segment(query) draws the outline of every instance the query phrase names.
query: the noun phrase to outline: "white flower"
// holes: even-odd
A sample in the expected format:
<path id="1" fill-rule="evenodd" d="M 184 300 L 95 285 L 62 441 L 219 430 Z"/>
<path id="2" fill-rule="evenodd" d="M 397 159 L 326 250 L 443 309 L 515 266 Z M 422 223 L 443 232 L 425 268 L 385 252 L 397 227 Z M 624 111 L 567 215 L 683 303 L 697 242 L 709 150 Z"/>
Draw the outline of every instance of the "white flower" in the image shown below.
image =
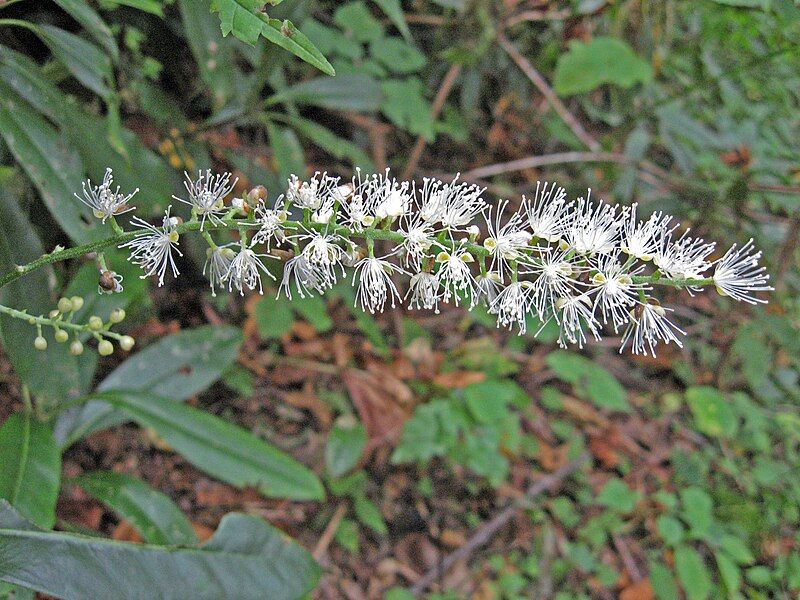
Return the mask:
<path id="1" fill-rule="evenodd" d="M 504 225 L 501 223 L 503 214 L 508 203 L 503 202 L 497 206 L 496 211 L 491 210 L 495 207 L 490 207 L 488 213 L 485 217 L 489 233 L 483 242 L 484 248 L 490 252 L 492 258 L 490 268 L 498 271 L 502 281 L 504 272 L 508 270 L 508 262 L 520 260 L 523 256 L 521 251 L 527 248 L 532 238 L 532 233 L 522 230 L 523 218 L 520 213 L 514 213 Z"/>
<path id="2" fill-rule="evenodd" d="M 83 198 L 74 193 L 74 196 L 92 209 L 93 215 L 104 223 L 108 218 L 134 210 L 128 203 L 139 190 L 138 187 L 133 193 L 126 195 L 122 194 L 119 187 L 112 191 L 113 181 L 112 168 L 107 168 L 102 183 L 98 186 L 93 187 L 90 179 L 82 183 Z"/>
<path id="3" fill-rule="evenodd" d="M 581 255 L 587 255 L 612 251 L 616 245 L 619 229 L 626 216 L 625 208 L 621 216 L 617 215 L 616 207 L 602 202 L 595 204 L 590 201 L 591 189 L 587 197 L 578 199 L 576 209 L 566 229 L 565 236 L 568 246 Z"/>
<path id="4" fill-rule="evenodd" d="M 337 278 L 336 271 L 339 267 L 344 275 L 344 269 L 342 262 L 345 252 L 337 243 L 343 240 L 340 236 L 323 234 L 318 232 L 311 232 L 307 235 L 302 237 L 308 240 L 307 245 L 303 248 L 302 253 L 309 265 L 317 270 L 324 281 L 331 282 L 327 287 L 335 285 Z"/>
<path id="5" fill-rule="evenodd" d="M 184 185 L 189 195 L 189 199 L 185 200 L 173 195 L 173 198 L 192 207 L 193 212 L 201 218 L 201 231 L 202 231 L 207 217 L 215 226 L 222 222 L 218 215 L 225 212 L 224 198 L 231 193 L 238 180 L 230 181 L 231 173 L 213 175 L 210 169 L 204 173 L 198 170 L 198 178 L 193 181 L 188 173 L 184 173 L 186 179 Z"/>
<path id="6" fill-rule="evenodd" d="M 411 206 L 412 198 L 408 190 L 409 186 L 408 182 L 399 182 L 393 178 L 389 177 L 389 170 L 387 169 L 385 175 L 373 177 L 371 194 L 372 200 L 371 204 L 375 207 L 375 217 L 378 219 L 389 219 L 393 220 L 402 215 L 407 214 Z"/>
<path id="7" fill-rule="evenodd" d="M 228 245 L 212 248 L 208 248 L 206 252 L 207 257 L 202 273 L 208 277 L 212 293 L 212 296 L 216 297 L 216 286 L 223 288 L 232 262 L 236 254 L 233 249 Z"/>
<path id="8" fill-rule="evenodd" d="M 446 184 L 438 180 L 425 179 L 421 192 L 420 207 L 420 213 L 423 219 L 433 224 L 440 223 L 447 229 L 454 230 L 470 225 L 473 219 L 485 209 L 486 204 L 481 196 L 484 190 L 478 186 L 458 181 L 458 176 L 450 183 Z"/>
<path id="9" fill-rule="evenodd" d="M 555 310 L 555 317 L 560 327 L 558 344 L 564 349 L 570 344 L 576 344 L 582 349 L 586 341 L 586 334 L 584 329 L 588 329 L 596 340 L 600 340 L 599 326 L 593 314 L 591 301 L 586 293 L 578 296 L 561 297 L 556 301 Z"/>
<path id="10" fill-rule="evenodd" d="M 275 278 L 268 270 L 261 259 L 268 255 L 261 255 L 257 254 L 250 248 L 242 245 L 240 250 L 232 260 L 226 273 L 225 278 L 228 282 L 228 288 L 231 292 L 235 287 L 243 297 L 245 288 L 252 290 L 258 288 L 259 293 L 263 295 L 263 290 L 261 276 L 261 271 L 274 280 Z"/>
<path id="11" fill-rule="evenodd" d="M 689 229 L 676 241 L 672 242 L 671 235 L 665 236 L 659 249 L 654 258 L 654 262 L 664 274 L 673 279 L 697 279 L 704 278 L 706 272 L 713 264 L 706 259 L 714 252 L 715 242 L 707 243 L 700 238 L 688 237 Z M 698 288 L 689 286 L 690 291 Z"/>
<path id="12" fill-rule="evenodd" d="M 398 231 L 403 238 L 400 248 L 403 250 L 404 263 L 407 268 L 419 269 L 422 261 L 425 257 L 433 244 L 433 229 L 432 225 L 421 218 L 418 212 L 414 212 L 412 216 L 404 215 L 401 219 Z"/>
<path id="13" fill-rule="evenodd" d="M 653 213 L 647 221 L 638 221 L 636 215 L 638 205 L 634 203 L 626 216 L 627 221 L 624 225 L 620 247 L 623 252 L 642 261 L 649 261 L 653 259 L 661 246 L 662 240 L 672 232 L 677 225 L 670 227 L 669 225 L 672 220 L 672 216 L 657 212 Z"/>
<path id="14" fill-rule="evenodd" d="M 530 274 L 538 276 L 533 282 L 535 291 L 535 297 L 533 305 L 539 318 L 544 321 L 554 308 L 557 299 L 563 297 L 569 297 L 577 293 L 579 283 L 577 278 L 586 269 L 571 262 L 569 258 L 570 250 L 552 250 L 545 253 L 536 261 L 531 262 L 528 268 L 521 271 L 521 274 Z"/>
<path id="15" fill-rule="evenodd" d="M 437 276 L 442 289 L 441 298 L 446 304 L 453 298 L 457 307 L 459 305 L 461 293 L 465 295 L 469 304 L 474 304 L 474 282 L 469 265 L 474 261 L 474 257 L 464 249 L 464 241 L 451 253 L 446 250 L 439 252 L 436 257 L 436 261 L 439 265 Z"/>
<path id="16" fill-rule="evenodd" d="M 279 297 L 281 292 L 290 300 L 292 299 L 292 293 L 291 286 L 293 281 L 296 289 L 301 299 L 313 296 L 312 290 L 321 293 L 334 284 L 324 279 L 324 275 L 315 267 L 309 264 L 305 256 L 301 254 L 287 261 L 284 268 L 282 280 L 279 289 Z"/>
<path id="17" fill-rule="evenodd" d="M 179 235 L 176 229 L 180 221 L 177 217 L 170 217 L 171 206 L 166 210 L 161 227 L 156 227 L 137 217 L 133 217 L 132 224 L 140 229 L 132 240 L 121 245 L 120 248 L 131 248 L 131 253 L 128 259 L 141 267 L 145 272 L 142 279 L 154 274 L 158 274 L 158 285 L 163 286 L 164 278 L 168 265 L 175 278 L 180 274 L 172 254 L 173 249 L 179 256 L 183 255 L 177 247 L 179 243 Z"/>
<path id="18" fill-rule="evenodd" d="M 597 272 L 592 277 L 590 281 L 597 292 L 593 307 L 594 312 L 600 307 L 604 324 L 607 324 L 610 316 L 616 334 L 620 327 L 629 321 L 629 314 L 632 307 L 640 303 L 639 294 L 645 290 L 649 289 L 647 285 L 634 283 L 632 277 L 642 271 L 644 267 L 640 266 L 632 272 L 628 272 L 619 261 L 617 252 L 610 254 L 598 254 L 593 260 Z"/>
<path id="19" fill-rule="evenodd" d="M 439 280 L 437 276 L 431 273 L 424 272 L 420 272 L 413 275 L 410 280 L 410 285 L 405 297 L 408 302 L 408 309 L 418 309 L 433 310 L 437 315 L 439 312 L 438 303 L 440 295 L 439 290 Z"/>
<path id="20" fill-rule="evenodd" d="M 395 300 L 400 300 L 400 296 L 396 287 L 391 278 L 391 274 L 395 271 L 404 272 L 396 266 L 382 258 L 366 257 L 356 264 L 352 285 L 355 286 L 357 278 L 359 283 L 356 295 L 356 303 L 360 304 L 362 309 L 371 313 L 382 312 L 387 301 L 390 300 L 392 309 L 396 306 Z"/>
<path id="21" fill-rule="evenodd" d="M 497 316 L 497 328 L 504 327 L 510 329 L 517 327 L 519 336 L 525 334 L 527 329 L 527 318 L 533 302 L 535 291 L 533 285 L 530 281 L 520 281 L 511 283 L 500 292 L 490 304 L 489 313 Z"/>
<path id="22" fill-rule="evenodd" d="M 722 295 L 729 296 L 738 301 L 742 301 L 752 304 L 767 303 L 767 300 L 755 297 L 754 292 L 775 290 L 768 285 L 769 275 L 765 273 L 766 268 L 758 264 L 762 255 L 761 251 L 754 251 L 752 238 L 745 245 L 738 249 L 736 243 L 717 261 L 713 276 L 714 283 L 718 292 Z"/>
<path id="23" fill-rule="evenodd" d="M 286 237 L 283 226 L 287 218 L 287 212 L 278 208 L 282 198 L 281 196 L 276 203 L 275 208 L 271 209 L 266 207 L 265 203 L 259 203 L 255 208 L 254 213 L 256 222 L 260 227 L 251 240 L 251 246 L 262 243 L 266 244 L 267 250 L 271 250 L 271 244 L 274 239 L 277 244 L 282 243 Z"/>
<path id="24" fill-rule="evenodd" d="M 311 180 L 307 182 L 301 182 L 295 174 L 290 176 L 286 193 L 286 197 L 291 203 L 300 208 L 315 211 L 321 207 L 326 199 L 334 193 L 338 186 L 338 178 L 334 178 L 329 176 L 325 173 L 316 172 Z"/>
<path id="25" fill-rule="evenodd" d="M 649 301 L 634 309 L 630 315 L 630 321 L 621 341 L 620 354 L 630 339 L 632 343 L 632 353 L 648 355 L 648 348 L 650 355 L 655 356 L 655 349 L 660 340 L 667 344 L 673 342 L 682 349 L 683 345 L 677 334 L 685 335 L 684 331 L 671 322 L 666 316 L 669 309 Z"/>
<path id="26" fill-rule="evenodd" d="M 534 237 L 543 239 L 553 243 L 558 241 L 564 233 L 569 222 L 568 213 L 571 203 L 566 202 L 566 193 L 563 187 L 556 187 L 555 183 L 543 183 L 537 182 L 536 192 L 530 202 L 524 195 L 522 201 L 523 210 L 527 213 L 528 223 Z"/>
<path id="27" fill-rule="evenodd" d="M 500 274 L 492 271 L 483 275 L 479 275 L 475 280 L 475 291 L 472 308 L 478 304 L 482 299 L 489 307 L 502 290 L 502 280 Z"/>

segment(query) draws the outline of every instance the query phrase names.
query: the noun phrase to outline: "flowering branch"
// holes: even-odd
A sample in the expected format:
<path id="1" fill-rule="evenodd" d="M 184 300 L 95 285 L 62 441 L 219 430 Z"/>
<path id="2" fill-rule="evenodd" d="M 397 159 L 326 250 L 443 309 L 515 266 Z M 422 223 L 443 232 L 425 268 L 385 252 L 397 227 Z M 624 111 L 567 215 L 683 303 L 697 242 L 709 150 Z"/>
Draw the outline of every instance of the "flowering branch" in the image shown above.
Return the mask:
<path id="1" fill-rule="evenodd" d="M 293 292 L 303 297 L 328 290 L 352 267 L 357 304 L 373 314 L 404 300 L 409 308 L 439 310 L 440 303 L 464 304 L 469 310 L 483 303 L 501 326 L 525 332 L 531 315 L 544 324 L 554 319 L 560 328 L 559 344 L 585 344 L 588 334 L 599 340 L 604 327 L 622 333 L 622 347 L 630 342 L 634 353 L 654 354 L 657 343 L 681 343 L 682 330 L 668 319 L 668 312 L 651 293 L 653 286 L 672 286 L 693 293 L 713 284 L 722 295 L 753 304 L 765 302 L 757 293 L 772 290 L 751 240 L 740 248 L 735 245 L 718 260 L 710 260 L 716 245 L 678 233 L 673 218 L 660 212 L 643 221 L 636 218 L 637 205 L 620 208 L 584 197 L 568 202 L 564 189 L 548 183 L 538 185 L 532 199 L 523 198 L 519 209 L 506 215 L 507 201 L 491 207 L 482 199 L 482 188 L 462 182 L 425 179 L 422 185 L 394 180 L 388 173 L 363 177 L 359 170 L 349 182 L 318 173 L 308 182 L 291 176 L 285 193 L 268 207 L 266 189 L 258 186 L 243 197 L 225 203 L 235 184 L 228 174 L 213 176 L 209 170 L 186 182 L 187 199 L 174 198 L 193 207 L 187 223 L 167 212 L 159 227 L 133 216 L 134 230 L 124 231 L 114 217 L 131 210 L 133 194 L 125 195 L 114 189 L 110 169 L 99 186 L 84 185 L 82 199 L 104 223 L 108 219 L 117 236 L 69 249 L 59 249 L 0 277 L 0 287 L 39 267 L 115 246 L 130 250 L 130 259 L 163 284 L 168 271 L 177 277 L 180 235 L 199 231 L 208 245 L 205 269 L 213 295 L 218 289 L 263 291 L 262 276 L 274 277 L 263 262 L 268 259 L 286 261 L 278 292 L 291 299 Z M 100 288 L 108 293 L 121 289 L 121 277 L 102 268 Z M 392 277 L 396 272 L 410 276 L 409 288 L 402 297 Z M 221 231 L 238 231 L 238 240 L 218 244 L 213 237 Z M 293 209 L 301 219 L 288 219 Z"/>

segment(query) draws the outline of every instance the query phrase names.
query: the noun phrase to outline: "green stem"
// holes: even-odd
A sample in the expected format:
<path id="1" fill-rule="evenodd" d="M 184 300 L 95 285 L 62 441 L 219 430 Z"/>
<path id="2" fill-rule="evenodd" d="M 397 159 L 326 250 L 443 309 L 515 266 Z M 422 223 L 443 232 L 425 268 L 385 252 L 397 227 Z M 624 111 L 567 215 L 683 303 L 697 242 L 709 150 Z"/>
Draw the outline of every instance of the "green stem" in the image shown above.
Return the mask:
<path id="1" fill-rule="evenodd" d="M 36 326 L 39 333 L 42 326 L 47 326 L 59 329 L 71 330 L 80 333 L 86 332 L 112 338 L 118 340 L 125 336 L 109 330 L 105 328 L 99 331 L 95 331 L 86 324 L 77 324 L 58 318 L 55 319 L 42 316 L 36 316 L 4 305 L 0 305 L 0 313 L 5 314 L 11 317 L 25 321 Z"/>
<path id="2" fill-rule="evenodd" d="M 129 231 L 121 234 L 75 247 L 58 250 L 38 258 L 7 273 L 0 278 L 0 288 L 41 267 L 71 259 L 78 258 L 89 253 L 96 252 L 128 242 L 135 238 L 141 232 L 137 231 Z M 333 234 L 338 234 L 345 238 L 360 238 L 372 243 L 376 240 L 384 240 L 398 244 L 404 241 L 403 235 L 397 231 L 370 228 L 359 232 L 353 232 L 342 226 L 312 223 L 304 223 L 306 228 Z M 637 283 L 647 283 L 665 285 L 679 288 L 693 286 L 706 286 L 714 284 L 711 278 L 674 280 L 649 276 L 634 276 L 633 281 Z M 216 230 L 225 230 L 230 227 L 239 228 L 260 228 L 259 224 L 253 221 L 228 216 L 215 225 L 207 221 L 203 233 Z M 467 242 L 461 247 L 477 258 L 487 258 L 491 253 L 481 245 Z M 200 230 L 201 224 L 197 221 L 190 221 L 176 226 L 177 233 L 182 234 Z M 443 235 L 439 243 L 453 250 L 461 244 L 448 240 Z M 300 223 L 288 221 L 283 225 L 288 229 L 300 229 Z"/>

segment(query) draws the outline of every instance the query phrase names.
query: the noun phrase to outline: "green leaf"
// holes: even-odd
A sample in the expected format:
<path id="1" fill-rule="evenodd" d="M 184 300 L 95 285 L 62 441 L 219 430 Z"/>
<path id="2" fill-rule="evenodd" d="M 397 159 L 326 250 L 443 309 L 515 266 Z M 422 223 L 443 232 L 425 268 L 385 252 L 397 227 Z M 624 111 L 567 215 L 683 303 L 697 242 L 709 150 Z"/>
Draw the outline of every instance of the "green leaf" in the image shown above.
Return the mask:
<path id="1" fill-rule="evenodd" d="M 755 562 L 755 558 L 744 540 L 737 536 L 733 535 L 723 535 L 720 541 L 720 548 L 738 564 L 743 565 L 751 564 Z"/>
<path id="2" fill-rule="evenodd" d="M 355 498 L 354 508 L 356 515 L 359 521 L 374 531 L 379 535 L 384 536 L 388 533 L 388 528 L 377 505 L 372 502 L 362 495 Z"/>
<path id="3" fill-rule="evenodd" d="M 329 331 L 333 326 L 333 322 L 327 312 L 327 306 L 325 301 L 322 297 L 314 296 L 308 296 L 305 298 L 297 298 L 292 300 L 291 304 L 296 313 L 314 327 L 316 331 L 321 332 Z"/>
<path id="4" fill-rule="evenodd" d="M 675 581 L 671 572 L 668 568 L 659 562 L 652 561 L 649 563 L 650 581 L 654 594 L 658 600 L 673 600 L 679 597 L 678 590 Z"/>
<path id="5" fill-rule="evenodd" d="M 729 558 L 724 554 L 720 552 L 716 552 L 715 557 L 719 571 L 720 578 L 729 594 L 729 597 L 735 597 L 741 585 L 741 573 L 739 567 Z"/>
<path id="6" fill-rule="evenodd" d="M 90 35 L 102 46 L 106 53 L 110 55 L 115 64 L 119 59 L 119 51 L 112 31 L 102 19 L 97 12 L 92 9 L 87 2 L 80 0 L 54 0 L 58 5 L 74 19 L 83 26 Z"/>
<path id="7" fill-rule="evenodd" d="M 554 79 L 554 89 L 560 95 L 569 95 L 591 91 L 603 84 L 608 83 L 628 88 L 637 83 L 646 83 L 652 79 L 652 67 L 639 57 L 627 43 L 619 39 L 607 37 L 597 37 L 586 43 L 575 41 L 571 42 L 569 51 L 559 57 L 556 67 Z"/>
<path id="8" fill-rule="evenodd" d="M 71 239 L 76 242 L 85 242 L 103 237 L 105 228 L 97 227 L 93 220 L 91 227 L 84 222 L 82 215 L 91 220 L 91 211 L 72 195 L 81 185 L 83 166 L 81 159 L 68 145 L 65 139 L 41 116 L 4 83 L 0 82 L 0 133 L 17 161 L 26 172 L 40 193 L 50 212 Z"/>
<path id="9" fill-rule="evenodd" d="M 0 428 L 0 454 L 3 466 L 0 470 L 0 498 L 4 498 L 29 520 L 46 529 L 52 528 L 55 522 L 55 507 L 59 489 L 61 457 L 49 426 L 36 420 L 30 413 L 15 413 L 10 416 Z"/>
<path id="10" fill-rule="evenodd" d="M 714 521 L 712 512 L 713 506 L 713 502 L 711 498 L 703 489 L 696 487 L 690 487 L 681 491 L 682 517 L 690 526 L 692 535 L 698 538 L 704 539 L 709 536 Z"/>
<path id="11" fill-rule="evenodd" d="M 192 526 L 177 506 L 165 495 L 149 487 L 145 482 L 126 474 L 111 472 L 96 472 L 83 475 L 71 480 L 96 499 L 108 506 L 124 519 L 131 523 L 141 535 L 144 541 L 151 544 L 188 546 L 197 545 L 199 542 Z"/>
<path id="12" fill-rule="evenodd" d="M 349 519 L 343 519 L 339 525 L 334 536 L 337 543 L 347 550 L 352 554 L 357 554 L 359 547 L 359 531 L 357 523 Z"/>
<path id="13" fill-rule="evenodd" d="M 698 430 L 710 436 L 731 438 L 738 430 L 738 420 L 732 408 L 723 394 L 717 389 L 707 386 L 700 386 L 687 389 L 686 394 L 686 399 L 694 416 L 696 426 Z"/>
<path id="14" fill-rule="evenodd" d="M 40 25 L 35 28 L 39 36 L 49 48 L 55 57 L 64 64 L 75 77 L 85 86 L 107 100 L 113 94 L 109 84 L 113 77 L 110 58 L 96 46 L 71 33 L 50 25 Z"/>
<path id="15" fill-rule="evenodd" d="M 220 327 L 205 326 L 170 335 L 136 353 L 120 365 L 97 386 L 97 391 L 126 390 L 144 391 L 175 400 L 183 400 L 201 392 L 217 380 L 234 363 L 242 338 L 239 328 L 227 326 Z M 123 422 L 126 418 L 104 402 L 91 401 L 82 407 L 61 413 L 56 428 L 56 437 L 60 444 L 67 446 L 91 432 Z"/>
<path id="16" fill-rule="evenodd" d="M 489 381 L 473 384 L 463 389 L 463 396 L 468 409 L 477 422 L 486 424 L 495 423 L 501 423 L 509 414 L 508 405 L 521 394 L 523 398 L 527 398 L 524 392 L 512 381 L 504 380 L 502 381 Z"/>
<path id="17" fill-rule="evenodd" d="M 270 97 L 267 101 L 268 105 L 293 102 L 333 109 L 349 110 L 359 112 L 370 112 L 378 109 L 381 101 L 381 89 L 379 85 L 372 77 L 360 73 L 350 75 L 341 75 L 335 78 L 317 78 L 305 81 L 289 86 Z"/>
<path id="18" fill-rule="evenodd" d="M 404 80 L 388 80 L 381 83 L 380 87 L 384 98 L 380 108 L 384 115 L 397 126 L 411 133 L 424 136 L 426 140 L 431 141 L 435 138 L 434 121 L 430 115 L 431 107 L 425 96 L 426 88 L 418 78 L 411 77 Z"/>
<path id="19" fill-rule="evenodd" d="M 660 535 L 667 545 L 673 546 L 683 541 L 684 533 L 684 529 L 680 521 L 666 515 L 661 515 L 656 519 L 656 523 Z"/>
<path id="20" fill-rule="evenodd" d="M 371 55 L 379 62 L 392 72 L 404 74 L 408 74 L 418 72 L 427 63 L 427 59 L 425 55 L 414 47 L 397 38 L 389 38 L 373 42 L 370 46 Z"/>
<path id="21" fill-rule="evenodd" d="M 579 354 L 563 350 L 558 350 L 547 355 L 546 360 L 549 367 L 554 370 L 559 379 L 575 386 L 575 391 L 578 396 L 587 398 L 598 407 L 621 412 L 630 412 L 630 406 L 627 401 L 625 390 L 609 372 Z"/>
<path id="22" fill-rule="evenodd" d="M 382 39 L 384 34 L 383 27 L 375 17 L 363 1 L 360 0 L 343 4 L 337 8 L 334 14 L 334 22 L 349 36 L 359 42 L 364 43 Z"/>
<path id="23" fill-rule="evenodd" d="M 285 122 L 301 135 L 336 158 L 343 160 L 348 158 L 354 167 L 359 167 L 368 172 L 374 170 L 373 162 L 363 150 L 355 144 L 339 136 L 329 129 L 313 121 L 298 116 L 284 115 Z M 344 77 L 340 75 L 337 79 Z"/>
<path id="24" fill-rule="evenodd" d="M 241 488 L 254 487 L 265 496 L 301 500 L 324 500 L 322 484 L 313 472 L 292 458 L 243 429 L 208 413 L 169 399 L 142 392 L 107 392 L 102 394 L 102 399 L 121 409 L 141 426 L 151 428 L 177 452 L 194 465 L 221 480 Z"/>
<path id="25" fill-rule="evenodd" d="M 0 503 L 0 580 L 15 583 L 52 596 L 67 598 L 90 598 L 94 600 L 114 600 L 129 594 L 139 598 L 216 600 L 220 598 L 269 598 L 273 600 L 298 600 L 313 589 L 320 575 L 320 569 L 308 553 L 278 530 L 257 517 L 234 513 L 224 516 L 214 536 L 202 548 L 180 548 L 128 543 L 58 532 L 43 532 L 27 522 L 9 505 Z"/>
<path id="26" fill-rule="evenodd" d="M 363 424 L 359 422 L 351 415 L 346 415 L 337 419 L 329 434 L 325 450 L 326 469 L 332 477 L 340 477 L 357 466 L 367 442 L 366 430 Z"/>
<path id="27" fill-rule="evenodd" d="M 639 493 L 630 489 L 622 480 L 615 478 L 611 478 L 605 485 L 598 495 L 596 501 L 600 504 L 622 513 L 628 513 L 633 511 L 640 497 Z"/>
<path id="28" fill-rule="evenodd" d="M 678 546 L 675 550 L 675 567 L 687 600 L 705 600 L 710 594 L 712 587 L 712 583 L 707 569 L 703 560 L 696 550 L 688 546 Z"/>
<path id="29" fill-rule="evenodd" d="M 274 160 L 277 164 L 279 177 L 282 181 L 286 181 L 292 173 L 302 172 L 305 167 L 305 163 L 302 146 L 294 132 L 286 128 L 280 127 L 269 121 L 265 123 Z"/>
<path id="30" fill-rule="evenodd" d="M 253 311 L 253 316 L 261 338 L 266 340 L 271 339 L 279 339 L 291 330 L 294 322 L 294 316 L 292 310 L 291 304 L 281 299 L 276 299 L 271 296 L 266 296 L 258 300 Z"/>
<path id="31" fill-rule="evenodd" d="M 335 75 L 335 71 L 328 61 L 310 41 L 288 20 L 282 22 L 277 19 L 271 19 L 261 11 L 266 2 L 257 0 L 211 0 L 211 11 L 219 13 L 223 37 L 232 33 L 235 37 L 251 45 L 255 45 L 261 34 L 273 43 L 285 49 L 329 75 Z"/>
<path id="32" fill-rule="evenodd" d="M 405 20 L 400 0 L 374 0 L 374 1 L 398 29 L 403 37 L 409 42 L 411 42 L 411 33 Z"/>

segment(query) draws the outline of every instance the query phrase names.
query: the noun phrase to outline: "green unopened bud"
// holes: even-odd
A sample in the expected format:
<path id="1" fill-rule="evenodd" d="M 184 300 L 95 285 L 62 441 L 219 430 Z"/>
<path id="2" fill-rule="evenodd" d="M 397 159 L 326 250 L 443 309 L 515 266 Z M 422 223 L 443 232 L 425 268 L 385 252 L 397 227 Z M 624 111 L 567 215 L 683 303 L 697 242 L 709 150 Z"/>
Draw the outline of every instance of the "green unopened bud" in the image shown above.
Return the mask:
<path id="1" fill-rule="evenodd" d="M 57 306 L 58 310 L 62 313 L 68 313 L 75 309 L 74 308 L 72 303 L 70 299 L 65 297 L 59 299 Z"/>
<path id="2" fill-rule="evenodd" d="M 34 341 L 34 346 L 36 350 L 42 351 L 46 350 L 48 346 L 47 341 L 43 336 L 37 336 Z"/>
<path id="3" fill-rule="evenodd" d="M 89 318 L 88 323 L 90 329 L 94 331 L 100 331 L 103 327 L 103 320 L 98 316 L 94 315 Z"/>
<path id="4" fill-rule="evenodd" d="M 83 344 L 78 340 L 74 340 L 69 347 L 69 351 L 71 355 L 77 356 L 82 354 L 84 350 Z"/>
<path id="5" fill-rule="evenodd" d="M 112 354 L 114 350 L 113 345 L 109 340 L 104 339 L 99 342 L 98 347 L 98 353 L 102 356 L 108 356 Z"/>
<path id="6" fill-rule="evenodd" d="M 84 299 L 79 296 L 74 296 L 70 298 L 72 305 L 72 311 L 79 311 L 84 305 Z"/>
<path id="7" fill-rule="evenodd" d="M 111 311 L 109 316 L 109 320 L 112 324 L 116 324 L 121 322 L 125 319 L 126 315 L 125 311 L 120 308 Z"/>
<path id="8" fill-rule="evenodd" d="M 58 317 L 61 314 L 59 310 L 58 309 L 54 309 L 49 312 L 49 317 L 50 319 L 54 319 Z"/>
<path id="9" fill-rule="evenodd" d="M 54 335 L 56 342 L 60 343 L 64 343 L 69 339 L 69 335 L 66 331 L 62 329 L 57 329 Z"/>
<path id="10" fill-rule="evenodd" d="M 135 341 L 133 337 L 127 335 L 122 337 L 119 341 L 120 346 L 124 351 L 128 352 L 134 347 Z"/>

